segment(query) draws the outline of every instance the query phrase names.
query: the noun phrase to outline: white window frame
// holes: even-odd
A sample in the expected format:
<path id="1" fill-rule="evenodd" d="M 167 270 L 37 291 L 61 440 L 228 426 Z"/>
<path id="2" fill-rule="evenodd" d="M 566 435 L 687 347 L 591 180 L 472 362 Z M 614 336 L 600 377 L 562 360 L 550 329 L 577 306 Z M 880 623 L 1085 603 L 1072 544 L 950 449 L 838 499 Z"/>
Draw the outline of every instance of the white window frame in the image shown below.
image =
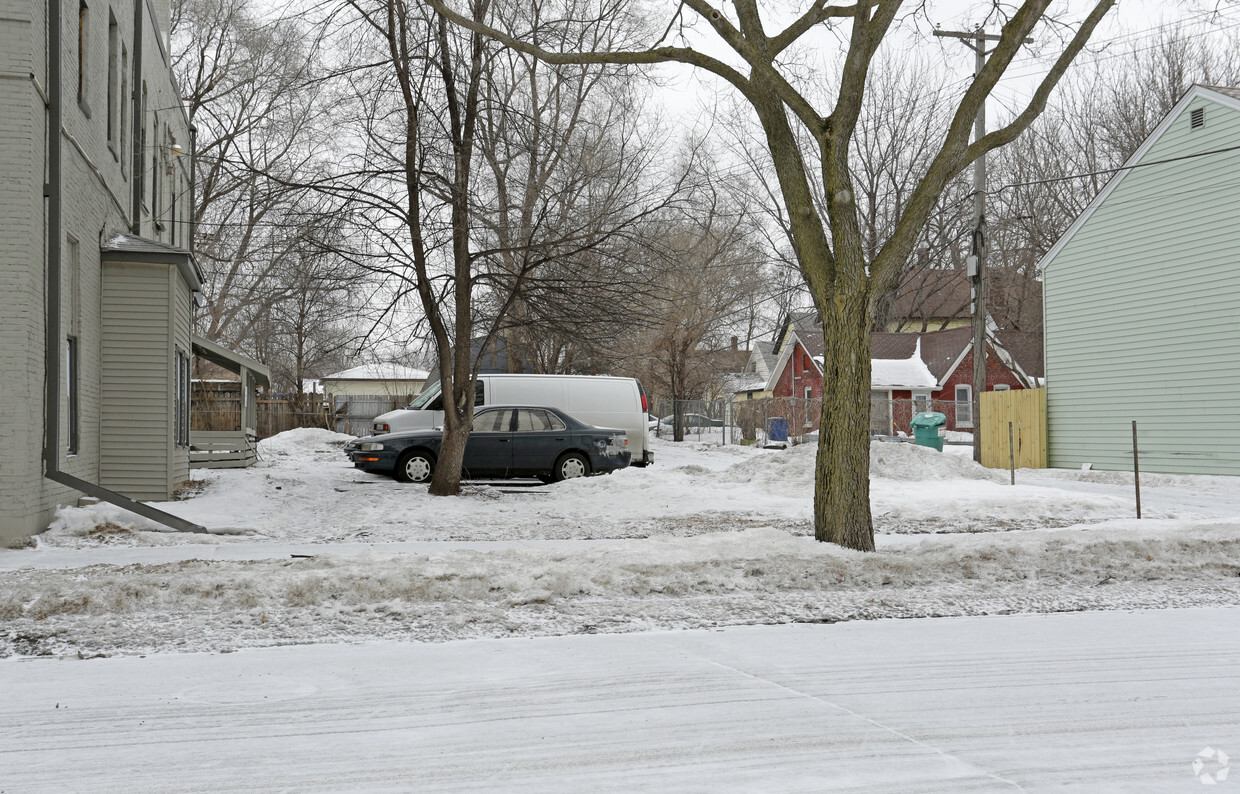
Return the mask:
<path id="1" fill-rule="evenodd" d="M 992 387 L 992 391 L 1010 391 L 1011 389 L 1010 385 L 1006 384 L 996 384 Z"/>
<path id="2" fill-rule="evenodd" d="M 928 391 L 912 391 L 913 411 L 914 414 L 931 410 L 932 402 L 932 394 Z"/>
<path id="3" fill-rule="evenodd" d="M 964 428 L 973 428 L 973 393 L 971 384 L 958 384 L 954 387 L 955 405 L 955 424 L 957 429 Z M 961 393 L 966 395 L 965 400 L 961 399 Z"/>

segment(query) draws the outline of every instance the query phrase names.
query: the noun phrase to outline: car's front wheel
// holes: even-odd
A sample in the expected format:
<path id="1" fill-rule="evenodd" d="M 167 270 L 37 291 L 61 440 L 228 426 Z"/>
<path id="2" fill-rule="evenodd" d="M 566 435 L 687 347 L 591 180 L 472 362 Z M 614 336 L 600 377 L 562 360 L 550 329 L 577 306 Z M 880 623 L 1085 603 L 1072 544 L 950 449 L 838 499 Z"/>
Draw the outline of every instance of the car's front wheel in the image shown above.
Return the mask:
<path id="1" fill-rule="evenodd" d="M 553 473 L 554 480 L 558 482 L 563 480 L 586 476 L 590 474 L 590 465 L 588 460 L 582 455 L 578 453 L 567 453 L 557 460 Z"/>
<path id="2" fill-rule="evenodd" d="M 410 450 L 401 455 L 398 459 L 394 473 L 395 478 L 400 481 L 410 483 L 428 483 L 433 474 L 435 462 L 434 456 L 428 452 L 421 450 Z"/>

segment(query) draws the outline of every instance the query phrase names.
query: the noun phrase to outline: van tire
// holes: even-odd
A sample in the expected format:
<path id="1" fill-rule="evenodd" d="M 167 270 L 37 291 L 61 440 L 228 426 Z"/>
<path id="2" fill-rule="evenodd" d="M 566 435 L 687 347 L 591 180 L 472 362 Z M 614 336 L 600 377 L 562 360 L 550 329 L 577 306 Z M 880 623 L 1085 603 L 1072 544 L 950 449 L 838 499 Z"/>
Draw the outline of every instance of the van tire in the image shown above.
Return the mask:
<path id="1" fill-rule="evenodd" d="M 553 471 L 552 477 L 555 482 L 590 475 L 591 469 L 588 459 L 579 453 L 571 452 L 563 455 L 556 461 Z"/>
<path id="2" fill-rule="evenodd" d="M 401 482 L 418 484 L 429 483 L 434 473 L 435 461 L 434 455 L 424 450 L 418 449 L 405 451 L 398 459 L 393 474 L 394 478 Z"/>

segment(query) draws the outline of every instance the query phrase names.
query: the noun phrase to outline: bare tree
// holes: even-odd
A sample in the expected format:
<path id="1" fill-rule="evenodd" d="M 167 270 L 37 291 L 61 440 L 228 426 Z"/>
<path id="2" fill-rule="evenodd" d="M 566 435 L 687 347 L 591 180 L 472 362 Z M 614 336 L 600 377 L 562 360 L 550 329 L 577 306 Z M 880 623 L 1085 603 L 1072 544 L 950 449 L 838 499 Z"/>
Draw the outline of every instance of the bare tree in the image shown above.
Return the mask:
<path id="1" fill-rule="evenodd" d="M 427 0 L 453 21 L 552 63 L 646 64 L 678 61 L 712 73 L 742 94 L 757 116 L 777 174 L 781 201 L 786 208 L 792 247 L 824 323 L 826 387 L 815 487 L 815 537 L 858 549 L 874 549 L 869 497 L 869 440 L 868 436 L 870 335 L 875 303 L 892 289 L 938 199 L 953 178 L 979 157 L 1015 139 L 1041 113 L 1051 92 L 1115 0 L 1096 0 L 1082 18 L 1054 20 L 1060 25 L 1046 31 L 1050 0 L 1023 0 L 1007 15 L 1007 5 L 994 4 L 992 14 L 1004 14 L 1001 34 L 982 69 L 959 96 L 953 97 L 950 121 L 886 241 L 873 257 L 867 257 L 857 209 L 857 189 L 851 170 L 853 141 L 863 109 L 869 68 L 897 22 L 903 5 L 899 0 L 817 1 L 771 34 L 756 0 L 741 0 L 717 7 L 706 0 L 684 0 L 663 29 L 672 32 L 690 15 L 704 23 L 731 53 L 728 61 L 689 46 L 655 42 L 647 47 L 569 51 L 542 46 L 450 10 L 442 0 Z M 1010 122 L 970 143 L 970 134 L 977 112 L 1030 37 L 1041 27 L 1045 36 L 1067 30 L 1062 50 L 1024 108 Z M 839 90 L 828 108 L 820 109 L 798 86 L 798 70 L 786 67 L 788 50 L 822 27 L 848 26 L 836 72 Z M 805 130 L 809 145 L 793 126 Z"/>
<path id="2" fill-rule="evenodd" d="M 421 0 L 347 0 L 334 14 L 330 27 L 350 45 L 337 69 L 348 76 L 352 90 L 339 135 L 357 141 L 357 153 L 343 158 L 337 171 L 313 187 L 340 200 L 357 218 L 345 257 L 387 278 L 391 298 L 376 312 L 391 323 L 422 322 L 439 368 L 445 414 L 443 439 L 430 488 L 432 495 L 459 493 L 461 465 L 471 426 L 479 362 L 471 351 L 486 348 L 504 329 L 559 310 L 584 280 L 571 265 L 605 257 L 610 244 L 641 218 L 667 202 L 669 193 L 644 175 L 649 164 L 631 157 L 636 141 L 622 135 L 604 107 L 599 73 L 615 72 L 612 67 L 583 66 L 547 69 L 530 59 L 515 59 L 491 38 L 455 26 Z M 606 48 L 612 44 L 611 25 L 561 27 L 558 18 L 544 24 L 537 7 L 508 6 L 486 0 L 471 0 L 465 14 L 474 23 L 517 18 L 532 28 L 531 38 L 567 48 Z M 627 271 L 590 270 L 618 286 Z"/>
<path id="3" fill-rule="evenodd" d="M 171 32 L 173 68 L 196 131 L 197 184 L 193 217 L 195 251 L 206 275 L 207 307 L 195 317 L 202 335 L 248 350 L 272 365 L 277 381 L 296 392 L 320 355 L 308 351 L 339 346 L 342 331 L 359 306 L 345 294 L 360 289 L 366 274 L 346 263 L 327 260 L 320 248 L 339 228 L 340 220 L 319 195 L 296 185 L 319 167 L 317 161 L 326 148 L 320 77 L 313 68 L 317 46 L 306 25 L 288 17 L 268 22 L 248 0 L 178 0 L 173 5 Z M 311 315 L 325 313 L 316 305 L 331 296 L 330 322 L 311 321 Z M 292 349 L 286 342 L 300 340 Z"/>
<path id="4" fill-rule="evenodd" d="M 687 205 L 669 213 L 645 229 L 654 269 L 658 274 L 659 293 L 651 298 L 652 322 L 633 336 L 627 347 L 627 370 L 647 384 L 651 392 L 674 401 L 674 440 L 683 440 L 684 426 L 680 401 L 699 399 L 723 376 L 734 371 L 719 361 L 731 351 L 731 339 L 738 338 L 754 321 L 754 307 L 767 286 L 764 271 L 766 259 L 757 243 L 753 219 L 745 207 L 708 182 Z"/>

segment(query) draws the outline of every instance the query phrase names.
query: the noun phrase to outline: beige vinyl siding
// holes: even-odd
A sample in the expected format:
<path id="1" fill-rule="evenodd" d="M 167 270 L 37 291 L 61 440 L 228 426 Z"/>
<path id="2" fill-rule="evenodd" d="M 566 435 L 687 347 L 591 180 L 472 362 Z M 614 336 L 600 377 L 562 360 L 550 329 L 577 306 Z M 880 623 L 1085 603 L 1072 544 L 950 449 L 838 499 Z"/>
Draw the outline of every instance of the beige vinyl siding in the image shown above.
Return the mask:
<path id="1" fill-rule="evenodd" d="M 173 322 L 172 293 L 177 277 L 174 268 L 158 265 L 108 263 L 104 268 L 102 298 L 102 379 L 100 485 L 137 499 L 168 499 L 172 485 L 170 458 L 172 439 L 172 374 L 169 331 Z"/>
<path id="2" fill-rule="evenodd" d="M 1240 150 L 1131 170 L 1046 266 L 1044 274 L 1046 362 L 1048 384 L 1049 464 L 1058 467 L 1077 467 L 1087 462 L 1100 469 L 1132 470 L 1132 420 L 1138 421 L 1142 470 L 1146 471 L 1240 475 L 1240 226 L 1235 219 L 1235 201 L 1240 195 Z M 1141 159 L 1143 163 L 1240 145 L 1240 111 L 1200 96 L 1188 103 Z M 1190 130 L 1190 112 L 1199 106 L 1205 109 L 1205 127 Z"/>

